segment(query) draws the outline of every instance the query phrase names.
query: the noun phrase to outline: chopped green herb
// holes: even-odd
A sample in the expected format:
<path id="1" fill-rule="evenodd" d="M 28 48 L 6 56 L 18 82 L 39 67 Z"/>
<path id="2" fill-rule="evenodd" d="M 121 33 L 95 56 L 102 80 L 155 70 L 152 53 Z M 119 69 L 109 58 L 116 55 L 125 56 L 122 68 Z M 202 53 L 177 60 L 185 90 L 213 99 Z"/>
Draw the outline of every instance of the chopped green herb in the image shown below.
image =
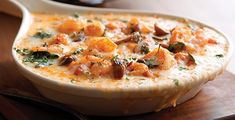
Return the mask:
<path id="1" fill-rule="evenodd" d="M 224 55 L 222 54 L 218 54 L 216 55 L 215 56 L 215 57 L 220 58 L 224 57 Z"/>
<path id="2" fill-rule="evenodd" d="M 97 57 L 102 58 L 102 55 L 96 54 L 93 56 Z"/>
<path id="3" fill-rule="evenodd" d="M 171 52 L 176 53 L 181 51 L 185 48 L 185 44 L 181 42 L 177 42 L 173 44 L 170 44 L 168 48 L 167 49 Z"/>
<path id="4" fill-rule="evenodd" d="M 145 60 L 145 64 L 150 68 L 153 68 L 159 65 L 156 61 L 155 59 L 147 59 L 149 60 Z"/>
<path id="5" fill-rule="evenodd" d="M 25 48 L 21 50 L 19 49 L 14 48 L 17 53 L 24 56 L 25 55 L 27 55 L 31 53 L 31 51 L 27 49 L 25 49 Z"/>
<path id="6" fill-rule="evenodd" d="M 179 80 L 177 79 L 173 79 L 174 84 L 177 86 L 179 86 Z"/>
<path id="7" fill-rule="evenodd" d="M 196 26 L 198 25 L 190 23 L 189 23 L 188 22 L 187 27 L 189 27 L 193 32 L 196 31 L 197 27 Z"/>
<path id="8" fill-rule="evenodd" d="M 78 48 L 77 50 L 72 53 L 74 55 L 82 53 L 84 50 L 83 48 Z"/>
<path id="9" fill-rule="evenodd" d="M 123 60 L 128 61 L 136 61 L 138 59 L 136 58 L 126 58 Z"/>
<path id="10" fill-rule="evenodd" d="M 88 19 L 87 22 L 94 22 L 92 20 Z"/>
<path id="11" fill-rule="evenodd" d="M 143 44 L 141 47 L 141 51 L 140 49 L 141 53 L 142 53 L 146 54 L 150 52 L 149 47 L 147 43 Z"/>
<path id="12" fill-rule="evenodd" d="M 137 58 L 125 58 L 124 60 L 123 58 L 124 64 L 128 65 L 128 64 L 137 60 Z"/>
<path id="13" fill-rule="evenodd" d="M 112 61 L 116 61 L 117 60 L 119 56 L 117 55 L 116 55 L 110 60 Z"/>
<path id="14" fill-rule="evenodd" d="M 120 56 L 116 55 L 110 60 L 115 64 L 118 65 L 122 65 L 123 64 L 123 60 L 118 57 Z"/>
<path id="15" fill-rule="evenodd" d="M 136 58 L 128 58 L 131 59 L 134 61 L 138 59 Z"/>
<path id="16" fill-rule="evenodd" d="M 78 82 L 77 81 L 73 79 L 69 82 L 74 83 Z"/>
<path id="17" fill-rule="evenodd" d="M 180 72 L 181 71 L 184 70 L 188 70 L 188 68 L 183 67 L 179 67 Z"/>
<path id="18" fill-rule="evenodd" d="M 129 80 L 129 78 L 127 77 L 124 79 Z"/>
<path id="19" fill-rule="evenodd" d="M 50 60 L 57 59 L 59 56 L 55 54 L 50 54 L 49 52 L 45 51 L 35 51 L 37 52 L 32 52 L 23 58 L 23 62 L 37 63 L 38 64 L 34 67 L 47 66 L 51 65 L 51 63 L 49 63 Z"/>
<path id="20" fill-rule="evenodd" d="M 52 59 L 57 59 L 59 56 L 55 54 L 49 54 L 51 55 L 47 58 Z M 49 52 L 48 51 L 48 53 L 49 53 Z"/>
<path id="21" fill-rule="evenodd" d="M 80 17 L 79 12 L 78 14 L 77 12 L 71 15 L 75 18 L 79 18 Z"/>
<path id="22" fill-rule="evenodd" d="M 157 63 L 155 59 L 151 58 L 153 59 L 147 59 L 139 60 L 141 59 L 137 60 L 138 61 L 136 62 L 143 63 L 149 67 L 149 68 L 153 68 L 158 66 L 160 64 L 158 63 Z"/>
<path id="23" fill-rule="evenodd" d="M 47 38 L 49 38 L 53 35 L 50 33 L 42 31 L 39 31 L 33 35 L 33 37 L 42 39 Z"/>

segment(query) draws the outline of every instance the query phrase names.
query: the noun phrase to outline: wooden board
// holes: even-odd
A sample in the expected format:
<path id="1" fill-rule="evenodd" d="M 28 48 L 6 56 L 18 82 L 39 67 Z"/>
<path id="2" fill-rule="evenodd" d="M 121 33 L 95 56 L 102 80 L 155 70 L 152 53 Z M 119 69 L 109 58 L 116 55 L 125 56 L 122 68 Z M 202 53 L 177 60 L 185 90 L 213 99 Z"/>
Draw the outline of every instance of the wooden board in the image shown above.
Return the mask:
<path id="1" fill-rule="evenodd" d="M 118 119 L 125 119 L 129 120 L 138 119 L 146 120 L 159 119 L 168 119 L 166 120 L 175 119 L 179 120 L 186 119 L 191 119 L 189 120 L 198 119 L 212 119 L 230 115 L 235 114 L 235 75 L 232 74 L 226 71 L 222 75 L 218 77 L 213 81 L 209 82 L 205 85 L 200 93 L 193 99 L 189 101 L 174 108 L 169 108 L 157 113 L 152 113 L 122 118 L 115 118 Z M 11 46 L 15 36 L 18 30 L 20 25 L 21 19 L 1 13 L 0 14 L 0 73 L 0 89 L 9 88 L 15 88 L 32 93 L 36 95 L 40 95 L 30 82 L 19 73 L 11 55 Z M 39 114 L 43 116 L 43 110 L 41 114 L 39 110 L 36 110 L 35 116 Z M 27 111 L 24 107 L 19 107 L 19 105 L 17 109 Z M 30 112 L 25 112 L 26 115 L 30 113 L 32 117 L 32 111 Z M 53 112 L 52 116 L 56 116 L 58 114 Z M 115 119 L 113 118 L 105 118 L 108 119 Z M 104 119 L 103 117 L 99 119 Z"/>

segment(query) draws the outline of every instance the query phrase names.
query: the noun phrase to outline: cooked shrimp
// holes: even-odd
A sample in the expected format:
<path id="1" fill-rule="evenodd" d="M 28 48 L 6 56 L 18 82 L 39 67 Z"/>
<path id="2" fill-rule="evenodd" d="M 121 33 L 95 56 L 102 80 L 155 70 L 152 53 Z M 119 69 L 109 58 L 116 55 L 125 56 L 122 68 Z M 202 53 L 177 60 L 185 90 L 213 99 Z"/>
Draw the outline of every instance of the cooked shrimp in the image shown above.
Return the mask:
<path id="1" fill-rule="evenodd" d="M 96 49 L 103 52 L 111 52 L 117 48 L 117 46 L 113 41 L 106 37 L 93 37 L 88 39 L 84 42 L 87 44 L 88 48 L 92 49 Z"/>
<path id="2" fill-rule="evenodd" d="M 174 58 L 167 49 L 160 47 L 161 48 L 157 48 L 147 54 L 142 58 L 145 59 L 156 59 L 156 62 L 160 64 L 159 65 L 158 67 L 161 69 L 166 70 L 170 68 L 175 64 L 175 60 Z"/>
<path id="3" fill-rule="evenodd" d="M 36 51 L 47 51 L 47 48 L 45 47 L 35 46 L 37 47 L 32 47 L 31 50 L 35 52 Z"/>
<path id="4" fill-rule="evenodd" d="M 175 57 L 175 58 L 178 62 L 182 62 L 181 61 L 185 63 L 185 65 L 189 66 L 194 65 L 196 64 L 194 59 L 193 56 L 187 53 L 183 52 L 178 52 L 180 53 L 176 53 L 174 57 Z"/>
<path id="5" fill-rule="evenodd" d="M 104 35 L 105 27 L 101 22 L 95 21 L 96 22 L 89 23 L 89 24 L 85 26 L 84 31 L 85 35 L 90 36 L 94 36 L 99 37 Z"/>
<path id="6" fill-rule="evenodd" d="M 154 31 L 152 27 L 151 29 L 151 27 L 144 24 L 142 24 L 140 28 L 141 33 L 149 33 Z"/>
<path id="7" fill-rule="evenodd" d="M 56 53 L 61 54 L 64 52 L 64 49 L 61 45 L 57 44 L 51 44 L 53 45 L 49 45 L 48 48 L 48 52 L 52 53 Z"/>
<path id="8" fill-rule="evenodd" d="M 194 34 L 196 38 L 194 42 L 193 40 L 194 43 L 199 45 L 201 47 L 205 46 L 207 43 L 212 44 L 217 44 L 217 41 L 216 40 L 211 37 L 213 36 L 208 36 L 204 30 L 202 29 L 197 29 L 195 33 Z"/>
<path id="9" fill-rule="evenodd" d="M 87 56 L 83 56 L 82 59 L 81 57 L 79 63 L 82 64 L 84 64 L 92 62 L 102 62 L 103 60 L 104 59 L 91 55 L 85 55 Z"/>
<path id="10" fill-rule="evenodd" d="M 69 19 L 67 20 L 58 27 L 59 32 L 66 33 L 68 34 L 74 32 L 80 32 L 84 27 L 83 23 L 80 21 L 72 19 Z"/>
<path id="11" fill-rule="evenodd" d="M 134 63 L 130 63 L 132 64 L 126 68 L 130 71 L 129 75 L 141 76 L 152 77 L 153 77 L 153 73 L 149 70 L 148 66 L 142 63 L 132 62 Z"/>
<path id="12" fill-rule="evenodd" d="M 62 44 L 66 45 L 70 42 L 69 41 L 68 39 L 69 39 L 67 34 L 61 33 L 59 34 L 58 34 L 55 38 L 53 42 L 53 44 Z"/>
<path id="13" fill-rule="evenodd" d="M 90 69 L 91 75 L 92 73 L 95 77 L 96 76 L 102 75 L 110 73 L 112 69 L 112 65 L 110 61 L 104 60 L 103 61 L 94 63 L 92 64 Z"/>
<path id="14" fill-rule="evenodd" d="M 117 28 L 122 28 L 126 27 L 126 24 L 122 22 L 118 21 L 111 21 L 113 22 L 108 22 L 110 23 L 106 24 L 106 28 L 108 28 L 110 30 L 119 29 Z"/>
<path id="15" fill-rule="evenodd" d="M 178 42 L 189 42 L 191 40 L 192 36 L 193 36 L 190 28 L 185 26 L 177 26 L 179 27 L 175 27 L 172 32 L 172 37 L 170 39 L 170 44 L 172 44 Z"/>

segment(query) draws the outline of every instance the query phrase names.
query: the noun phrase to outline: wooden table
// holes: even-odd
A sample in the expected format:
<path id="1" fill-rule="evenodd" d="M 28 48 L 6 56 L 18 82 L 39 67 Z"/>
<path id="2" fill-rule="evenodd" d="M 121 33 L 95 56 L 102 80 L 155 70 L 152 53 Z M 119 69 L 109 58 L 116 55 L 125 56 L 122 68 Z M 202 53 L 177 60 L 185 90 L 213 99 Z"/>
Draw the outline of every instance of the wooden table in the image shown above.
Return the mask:
<path id="1" fill-rule="evenodd" d="M 141 115 L 129 117 L 121 118 L 114 118 L 117 119 L 128 119 L 126 120 L 141 119 L 151 120 L 154 119 L 175 119 L 179 120 L 188 119 L 192 120 L 193 119 L 211 119 L 218 118 L 230 115 L 235 114 L 235 76 L 231 72 L 225 71 L 224 73 L 213 81 L 207 83 L 200 93 L 193 99 L 189 101 L 174 108 L 170 108 L 157 113 L 152 113 Z M 36 95 L 39 95 L 38 91 L 34 88 L 32 84 L 18 72 L 15 64 L 13 61 L 11 54 L 11 46 L 15 36 L 18 30 L 20 25 L 21 19 L 19 18 L 4 14 L 5 13 L 0 13 L 0 76 L 0 89 L 9 88 L 15 88 L 32 93 Z M 155 0 L 159 2 L 155 2 L 153 6 L 153 0 L 148 3 L 141 2 L 140 6 L 140 0 L 136 0 L 136 7 L 133 7 L 133 4 L 127 4 L 124 0 L 119 2 L 117 1 L 113 1 L 105 5 L 111 7 L 119 7 L 122 5 L 127 8 L 135 8 L 157 10 L 161 12 L 166 8 L 166 11 L 174 11 L 174 9 L 165 4 L 170 3 L 171 0 L 166 0 L 166 3 L 162 0 Z M 229 24 L 225 22 L 233 22 L 226 19 L 221 18 L 217 21 L 223 23 L 223 25 L 219 27 L 226 29 L 229 25 Z M 179 14 L 182 12 L 183 16 L 190 11 L 187 12 L 181 11 L 184 8 L 179 7 L 179 11 L 174 13 Z M 235 38 L 234 34 L 233 37 L 229 30 L 235 31 L 235 28 L 230 27 L 224 32 L 229 31 L 228 33 L 231 34 L 232 38 Z M 194 4 L 194 7 L 200 5 L 200 0 Z M 30 112 L 31 118 L 37 117 L 36 114 L 32 117 L 32 112 Z M 186 2 L 186 0 L 181 0 L 187 4 L 191 4 L 190 2 Z M 217 5 L 223 4 L 223 2 L 218 2 L 217 0 Z M 22 111 L 27 116 L 29 112 Z M 24 108 L 18 106 L 19 111 Z M 145 4 L 149 4 L 148 8 L 142 6 L 148 6 Z M 36 111 L 38 115 L 41 111 Z M 215 11 L 217 12 L 221 9 L 217 9 Z M 214 20 L 213 24 L 217 24 Z M 199 17 L 199 19 L 205 19 L 200 17 Z M 193 8 L 192 11 L 196 12 Z M 203 5 L 201 7 L 205 9 Z M 213 13 L 214 16 L 217 13 Z M 207 21 L 209 23 L 211 19 Z M 228 69 L 233 72 L 232 69 Z M 55 112 L 54 115 L 58 115 Z M 13 114 L 12 116 L 18 116 Z M 110 117 L 105 119 L 111 119 Z M 109 4 L 113 2 L 114 4 Z M 99 119 L 104 119 L 103 117 Z M 204 15 L 207 15 L 203 12 Z"/>

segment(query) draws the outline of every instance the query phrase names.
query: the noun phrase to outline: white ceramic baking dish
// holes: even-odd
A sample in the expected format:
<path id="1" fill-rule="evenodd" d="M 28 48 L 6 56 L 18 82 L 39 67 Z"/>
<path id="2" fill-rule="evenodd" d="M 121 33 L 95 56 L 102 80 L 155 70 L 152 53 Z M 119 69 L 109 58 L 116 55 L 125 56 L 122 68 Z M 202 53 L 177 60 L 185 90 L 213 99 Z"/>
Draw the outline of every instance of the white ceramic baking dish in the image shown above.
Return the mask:
<path id="1" fill-rule="evenodd" d="M 150 93 L 149 89 L 130 89 L 122 91 L 105 91 L 101 89 L 93 89 L 78 87 L 78 86 L 60 82 L 59 80 L 54 80 L 46 78 L 40 75 L 36 74 L 32 72 L 27 68 L 18 60 L 17 61 L 16 52 L 13 50 L 12 52 L 14 59 L 23 75 L 29 79 L 35 86 L 39 90 L 41 94 L 47 98 L 64 104 L 76 110 L 85 114 L 93 115 L 114 116 L 120 116 L 140 114 L 155 111 L 171 106 L 171 104 L 165 104 L 163 101 L 164 96 L 159 96 L 155 94 L 149 94 L 154 92 L 153 89 Z M 19 31 L 16 37 L 13 45 L 25 35 L 30 25 L 32 20 L 31 15 L 32 12 L 41 12 L 63 14 L 63 13 L 84 12 L 91 11 L 94 13 L 104 13 L 108 12 L 117 13 L 141 14 L 150 15 L 156 15 L 171 18 L 175 18 L 179 19 L 180 17 L 162 14 L 147 11 L 127 10 L 113 9 L 93 8 L 76 6 L 63 4 L 47 0 L 10 0 L 11 3 L 20 8 L 23 14 L 23 18 L 21 26 Z M 177 100 L 177 104 L 182 103 L 194 97 L 208 80 L 214 79 L 214 77 L 221 73 L 224 69 L 231 55 L 232 49 L 231 43 L 229 47 L 229 52 L 222 69 L 216 71 L 207 78 L 193 83 L 193 87 L 185 94 L 184 94 Z M 222 35 L 230 43 L 228 39 L 223 33 L 219 31 L 214 28 L 193 20 L 189 20 L 201 25 L 206 26 L 216 31 Z M 126 94 L 130 94 L 132 96 L 127 97 Z M 175 92 L 173 89 L 169 91 Z M 165 87 L 161 89 L 164 91 Z"/>

